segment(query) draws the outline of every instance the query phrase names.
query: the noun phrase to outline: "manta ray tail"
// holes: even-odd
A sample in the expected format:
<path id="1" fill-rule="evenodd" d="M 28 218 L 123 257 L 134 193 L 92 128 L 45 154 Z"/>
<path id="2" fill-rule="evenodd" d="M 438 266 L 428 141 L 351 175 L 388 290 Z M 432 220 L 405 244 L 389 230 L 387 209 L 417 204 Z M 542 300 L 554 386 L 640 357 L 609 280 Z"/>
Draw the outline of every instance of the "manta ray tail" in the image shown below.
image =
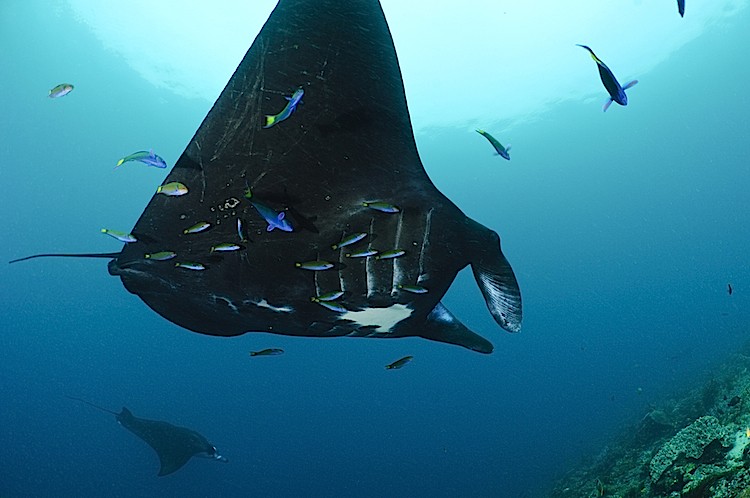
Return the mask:
<path id="1" fill-rule="evenodd" d="M 51 253 L 49 254 L 38 254 L 16 259 L 9 261 L 9 264 L 11 264 L 32 259 L 46 257 L 63 257 L 86 258 L 117 258 L 121 253 L 83 253 L 79 254 L 59 253 Z"/>
<path id="2" fill-rule="evenodd" d="M 470 330 L 457 319 L 443 304 L 439 302 L 428 316 L 427 319 L 428 326 L 426 328 L 429 332 L 424 335 L 425 338 L 451 344 L 459 345 L 478 352 L 488 354 L 493 352 L 493 345 L 487 340 Z"/>
<path id="3" fill-rule="evenodd" d="M 480 227 L 486 235 L 478 239 L 484 244 L 475 251 L 475 255 L 471 262 L 473 273 L 483 295 L 490 312 L 497 323 L 506 330 L 510 332 L 519 332 L 521 328 L 522 309 L 520 289 L 512 268 L 500 249 L 500 240 L 498 234 L 484 227 Z"/>
<path id="4" fill-rule="evenodd" d="M 65 396 L 65 397 L 73 400 L 81 402 L 99 410 L 108 413 L 118 416 L 121 415 L 118 413 L 113 411 L 95 404 L 86 400 L 79 398 L 66 395 Z"/>

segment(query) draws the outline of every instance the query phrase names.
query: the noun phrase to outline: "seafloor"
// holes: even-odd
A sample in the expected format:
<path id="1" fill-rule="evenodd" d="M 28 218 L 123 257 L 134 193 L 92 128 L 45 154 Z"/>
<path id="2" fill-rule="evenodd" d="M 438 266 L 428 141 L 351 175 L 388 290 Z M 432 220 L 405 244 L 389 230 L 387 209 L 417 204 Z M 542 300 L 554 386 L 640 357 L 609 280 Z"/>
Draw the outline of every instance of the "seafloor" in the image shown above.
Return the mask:
<path id="1" fill-rule="evenodd" d="M 629 498 L 633 497 L 750 498 L 750 343 L 719 367 L 707 381 L 649 410 L 641 420 L 618 435 L 594 461 L 570 471 L 555 484 L 550 496 L 558 498 L 611 497 Z"/>

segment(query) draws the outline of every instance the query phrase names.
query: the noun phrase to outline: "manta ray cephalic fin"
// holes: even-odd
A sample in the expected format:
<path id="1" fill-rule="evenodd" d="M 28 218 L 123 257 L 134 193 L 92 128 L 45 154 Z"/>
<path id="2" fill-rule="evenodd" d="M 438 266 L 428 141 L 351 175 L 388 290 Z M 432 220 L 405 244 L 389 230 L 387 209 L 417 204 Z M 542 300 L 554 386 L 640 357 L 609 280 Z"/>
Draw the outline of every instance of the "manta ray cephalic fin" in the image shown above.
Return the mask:
<path id="1" fill-rule="evenodd" d="M 490 312 L 497 323 L 506 330 L 510 332 L 517 332 L 521 331 L 522 307 L 521 296 L 519 286 L 512 268 L 500 249 L 500 238 L 495 232 L 484 227 L 476 223 L 485 234 L 476 240 L 483 245 L 475 250 L 475 254 L 471 261 L 472 271 Z"/>
<path id="2" fill-rule="evenodd" d="M 458 345 L 478 352 L 488 354 L 493 352 L 493 345 L 487 340 L 470 330 L 464 325 L 440 302 L 439 302 L 427 317 L 427 322 L 426 331 L 423 335 L 425 338 L 441 342 Z"/>

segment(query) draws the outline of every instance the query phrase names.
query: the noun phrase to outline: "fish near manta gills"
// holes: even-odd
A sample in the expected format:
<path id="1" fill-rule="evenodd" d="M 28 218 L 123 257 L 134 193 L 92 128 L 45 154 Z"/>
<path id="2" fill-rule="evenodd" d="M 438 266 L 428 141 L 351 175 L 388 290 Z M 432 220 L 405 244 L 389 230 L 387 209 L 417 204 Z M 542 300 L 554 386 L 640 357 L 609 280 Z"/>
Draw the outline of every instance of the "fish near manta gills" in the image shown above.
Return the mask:
<path id="1" fill-rule="evenodd" d="M 109 264 L 109 273 L 120 277 L 125 287 L 166 319 L 195 332 L 220 336 L 232 336 L 255 331 L 301 336 L 328 337 L 342 336 L 390 338 L 415 336 L 458 345 L 483 353 L 492 352 L 493 345 L 461 324 L 440 302 L 459 271 L 470 264 L 495 322 L 510 332 L 521 330 L 521 295 L 512 269 L 502 253 L 498 234 L 467 217 L 430 182 L 417 152 L 394 45 L 379 0 L 280 0 L 222 93 L 164 182 L 180 182 L 189 192 L 181 196 L 154 195 L 132 231 L 138 240 L 126 245 Z M 280 214 L 285 207 L 274 199 L 293 197 L 299 215 L 315 221 L 315 230 L 267 230 L 268 223 L 243 194 L 246 186 L 271 210 Z M 296 88 L 304 89 L 305 111 L 292 114 L 279 126 L 265 128 L 264 116 L 276 114 Z M 187 271 L 143 257 L 166 249 L 177 253 L 179 260 L 204 265 L 204 271 Z M 248 251 L 210 252 L 217 244 L 238 242 L 237 219 L 254 239 Z M 398 250 L 399 258 L 346 258 L 345 253 Z M 344 292 L 332 306 L 323 306 L 309 297 L 333 291 Z M 334 248 L 348 233 L 367 233 L 342 251 Z M 183 228 L 199 222 L 210 223 L 212 229 L 184 235 Z M 430 292 L 403 292 L 398 286 L 410 283 Z M 311 269 L 298 262 L 331 262 Z"/>

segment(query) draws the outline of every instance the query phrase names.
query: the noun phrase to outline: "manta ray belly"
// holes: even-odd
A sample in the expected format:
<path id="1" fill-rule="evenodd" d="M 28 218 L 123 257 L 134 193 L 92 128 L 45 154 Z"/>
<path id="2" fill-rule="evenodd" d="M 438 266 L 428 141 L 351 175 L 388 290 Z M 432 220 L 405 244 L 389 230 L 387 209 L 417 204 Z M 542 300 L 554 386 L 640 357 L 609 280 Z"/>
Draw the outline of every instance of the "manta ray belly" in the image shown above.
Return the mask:
<path id="1" fill-rule="evenodd" d="M 408 306 L 398 303 L 386 308 L 369 308 L 359 311 L 351 311 L 341 314 L 340 318 L 346 320 L 350 320 L 362 327 L 373 326 L 377 327 L 376 332 L 383 333 L 390 333 L 395 326 L 402 321 L 410 317 L 413 312 Z"/>

